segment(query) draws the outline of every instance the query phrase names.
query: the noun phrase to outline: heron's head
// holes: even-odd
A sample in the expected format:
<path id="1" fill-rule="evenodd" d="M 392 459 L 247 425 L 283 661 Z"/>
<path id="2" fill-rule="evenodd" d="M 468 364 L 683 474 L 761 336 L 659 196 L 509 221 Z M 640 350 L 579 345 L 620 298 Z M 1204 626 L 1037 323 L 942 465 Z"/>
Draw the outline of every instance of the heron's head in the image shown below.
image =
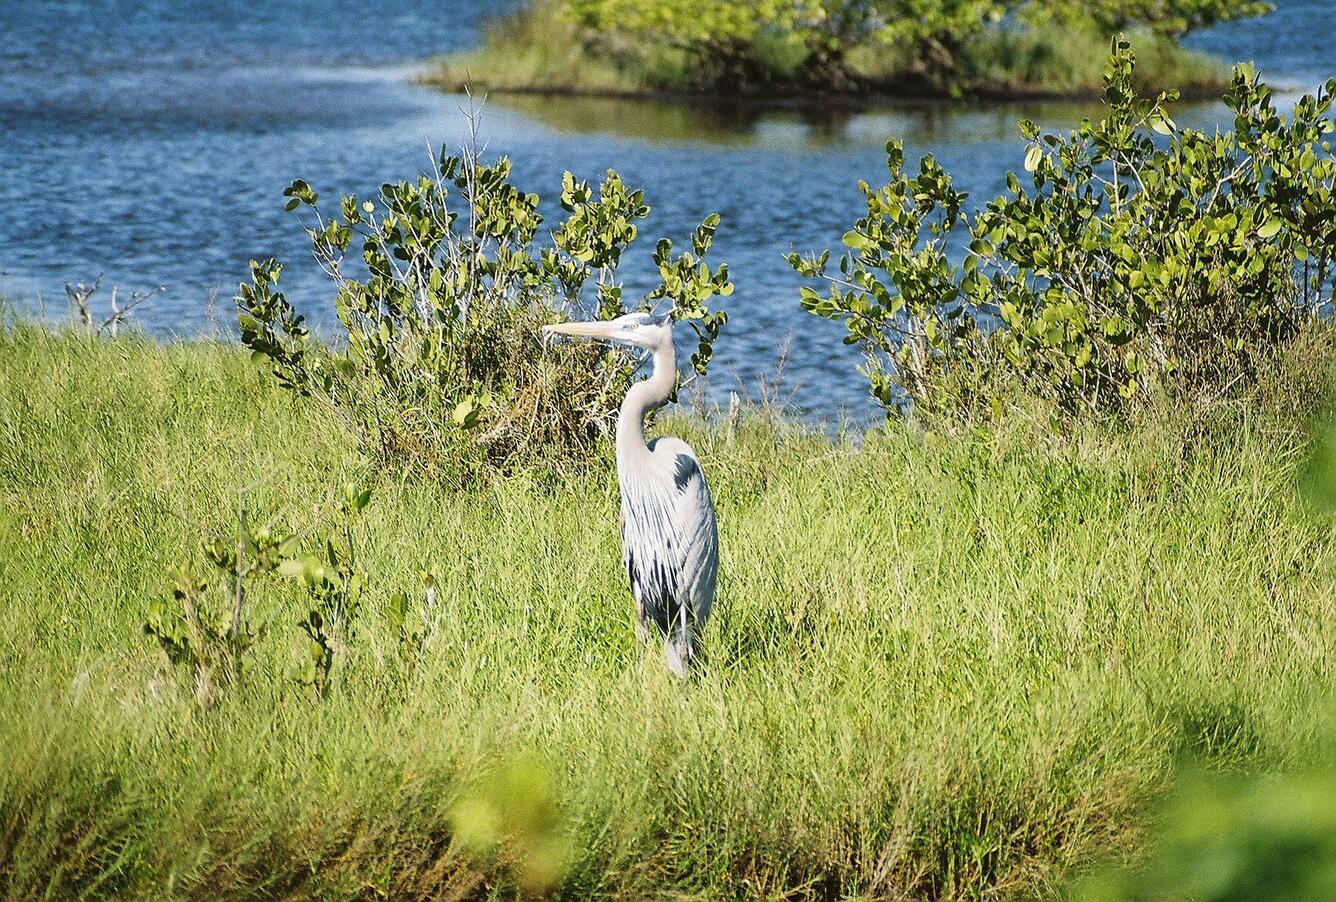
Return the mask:
<path id="1" fill-rule="evenodd" d="M 672 341 L 670 316 L 663 314 L 654 314 L 643 312 L 634 312 L 606 321 L 573 322 L 544 326 L 544 333 L 573 335 L 626 344 L 651 350 L 656 349 Z"/>

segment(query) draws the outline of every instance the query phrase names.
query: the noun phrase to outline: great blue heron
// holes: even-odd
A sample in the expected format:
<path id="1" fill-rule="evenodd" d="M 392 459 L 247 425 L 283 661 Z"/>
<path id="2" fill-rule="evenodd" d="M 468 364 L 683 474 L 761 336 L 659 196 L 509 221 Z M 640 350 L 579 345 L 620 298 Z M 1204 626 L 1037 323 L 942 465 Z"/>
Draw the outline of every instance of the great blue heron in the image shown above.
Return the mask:
<path id="1" fill-rule="evenodd" d="M 687 677 L 698 634 L 709 616 L 714 597 L 718 567 L 718 538 L 716 520 L 710 492 L 698 459 L 691 447 L 679 438 L 663 437 L 645 442 L 644 415 L 666 404 L 677 381 L 671 318 L 637 311 L 608 321 L 576 322 L 547 326 L 545 331 L 627 344 L 652 351 L 653 367 L 650 377 L 632 385 L 621 404 L 616 433 L 616 460 L 621 498 L 621 527 L 625 564 L 637 610 L 637 633 L 643 643 L 649 637 L 648 623 L 652 621 L 663 638 L 669 668 L 682 679 Z"/>

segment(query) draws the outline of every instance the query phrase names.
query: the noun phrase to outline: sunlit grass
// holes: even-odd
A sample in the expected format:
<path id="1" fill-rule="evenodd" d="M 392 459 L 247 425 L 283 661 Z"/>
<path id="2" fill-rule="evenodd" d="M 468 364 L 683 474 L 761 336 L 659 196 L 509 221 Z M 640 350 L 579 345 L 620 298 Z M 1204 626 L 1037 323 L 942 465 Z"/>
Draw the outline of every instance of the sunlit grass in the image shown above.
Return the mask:
<path id="1" fill-rule="evenodd" d="M 554 4 L 540 3 L 490 21 L 483 30 L 483 45 L 475 49 L 438 58 L 422 76 L 422 80 L 454 90 L 466 86 L 492 91 L 547 91 L 566 92 L 577 86 L 581 92 L 614 94 L 633 93 L 651 87 L 647 80 L 650 73 L 637 66 L 629 68 L 614 61 L 587 52 L 580 41 L 575 27 Z"/>
<path id="2" fill-rule="evenodd" d="M 1022 897 L 1050 892 L 1073 866 L 1136 849 L 1146 810 L 1186 751 L 1219 768 L 1268 769 L 1301 759 L 1314 737 L 1313 709 L 1336 652 L 1333 535 L 1307 515 L 1291 488 L 1304 437 L 1280 418 L 1244 414 L 1213 438 L 1188 443 L 1169 425 L 1122 432 L 1092 428 L 1061 442 L 1019 419 L 998 429 L 918 436 L 899 428 L 856 447 L 754 417 L 737 427 L 670 424 L 696 445 L 715 491 L 722 538 L 722 577 L 705 666 L 685 691 L 636 646 L 618 548 L 616 479 L 609 468 L 554 484 L 514 477 L 458 495 L 430 481 L 371 472 L 331 419 L 285 395 L 235 348 L 207 343 L 95 342 L 26 328 L 0 333 L 0 820 L 0 895 L 39 896 L 504 895 L 537 872 L 518 826 L 495 857 L 452 837 L 487 814 L 497 784 L 555 800 L 561 861 L 564 897 Z M 349 478 L 377 486 L 363 522 L 364 567 L 374 578 L 354 653 L 322 705 L 288 677 L 303 648 L 294 589 L 277 578 L 253 588 L 256 617 L 270 624 L 243 685 L 205 712 L 141 631 L 149 599 L 166 592 L 170 567 L 197 559 L 200 538 L 230 531 L 238 504 L 298 528 L 318 518 L 334 488 Z M 397 679 L 395 641 L 379 611 L 397 588 L 420 594 L 419 569 L 438 571 L 437 626 L 411 679 Z"/>

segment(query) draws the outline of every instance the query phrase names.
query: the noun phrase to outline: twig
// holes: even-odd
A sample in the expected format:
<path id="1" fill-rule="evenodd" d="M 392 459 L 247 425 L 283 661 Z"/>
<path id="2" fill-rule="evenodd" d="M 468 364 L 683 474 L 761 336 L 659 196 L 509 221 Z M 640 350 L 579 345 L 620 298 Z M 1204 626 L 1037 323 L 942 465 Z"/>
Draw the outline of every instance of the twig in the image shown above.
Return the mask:
<path id="1" fill-rule="evenodd" d="M 99 288 L 104 276 L 103 272 L 99 274 L 91 286 L 81 282 L 76 285 L 66 282 L 64 287 L 72 305 L 75 309 L 86 332 L 91 333 L 92 329 L 92 321 L 89 301 L 91 297 Z"/>

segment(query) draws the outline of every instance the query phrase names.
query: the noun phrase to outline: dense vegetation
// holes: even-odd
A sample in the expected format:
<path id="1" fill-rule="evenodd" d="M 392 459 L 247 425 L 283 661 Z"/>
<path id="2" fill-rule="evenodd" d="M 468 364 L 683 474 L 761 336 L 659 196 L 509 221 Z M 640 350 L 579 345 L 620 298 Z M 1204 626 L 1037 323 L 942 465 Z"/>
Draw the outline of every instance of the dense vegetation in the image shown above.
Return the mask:
<path id="1" fill-rule="evenodd" d="M 525 90 L 631 94 L 656 92 L 712 94 L 724 99 L 883 94 L 1083 95 L 1098 92 L 1101 49 L 1119 31 L 1134 31 L 1149 64 L 1142 71 L 1142 87 L 1172 85 L 1193 93 L 1213 88 L 1221 81 L 1220 68 L 1208 58 L 1182 50 L 1176 42 L 1196 28 L 1269 11 L 1269 4 L 1255 0 L 1171 0 L 1152 4 L 1075 0 L 813 0 L 743 4 L 712 0 L 536 0 L 486 27 L 482 49 L 445 58 L 427 79 L 453 88 L 468 84 L 486 90 Z"/>
<path id="2" fill-rule="evenodd" d="M 567 175 L 551 245 L 540 241 L 539 199 L 513 186 L 507 164 L 443 155 L 433 173 L 327 212 L 304 180 L 286 190 L 331 281 L 346 343 L 319 343 L 279 290 L 280 264 L 257 260 L 239 298 L 242 343 L 158 344 L 96 328 L 88 288 L 72 290 L 80 332 L 0 322 L 0 760 L 0 895 L 33 896 L 611 897 L 978 898 L 1074 893 L 1084 900 L 1158 899 L 1166 886 L 1209 899 L 1252 898 L 1259 888 L 1324 899 L 1336 879 L 1325 769 L 1336 606 L 1336 427 L 1313 442 L 1308 425 L 1336 370 L 1332 324 L 1333 175 L 1329 89 L 1282 118 L 1251 71 L 1238 70 L 1228 96 L 1235 128 L 1212 136 L 1177 128 L 1164 104 L 1136 96 L 1129 46 L 1118 40 L 1106 78 L 1107 117 L 1060 138 L 1023 124 L 1031 182 L 973 214 L 931 158 L 911 177 L 892 143 L 889 185 L 872 190 L 835 275 L 826 254 L 791 261 L 829 289 L 802 294 L 811 312 L 844 320 L 872 354 L 871 387 L 892 412 L 906 396 L 931 417 L 895 418 L 858 441 L 804 430 L 770 409 L 712 418 L 693 410 L 673 423 L 706 460 L 723 532 L 720 598 L 700 672 L 685 690 L 635 645 L 616 539 L 617 490 L 605 424 L 632 362 L 600 350 L 540 347 L 536 329 L 560 314 L 612 316 L 630 304 L 665 301 L 699 332 L 694 365 L 703 372 L 724 318 L 708 302 L 731 291 L 727 270 L 705 264 L 718 217 L 702 222 L 685 253 L 657 244 L 660 288 L 625 300 L 615 270 L 648 208 L 614 173 L 596 190 Z"/>
<path id="3" fill-rule="evenodd" d="M 327 405 L 375 457 L 397 468 L 416 467 L 465 478 L 480 470 L 585 459 L 610 431 L 611 419 L 634 370 L 631 354 L 587 344 L 538 347 L 541 327 L 562 317 L 613 318 L 632 306 L 665 309 L 699 338 L 690 368 L 703 376 L 727 314 L 710 308 L 710 299 L 733 293 L 726 265 L 713 268 L 705 261 L 721 218 L 711 214 L 692 232 L 689 249 L 674 255 L 672 241 L 660 238 L 652 253 L 661 283 L 641 299 L 626 298 L 617 270 L 650 210 L 641 191 L 630 190 L 612 170 L 597 190 L 566 172 L 559 201 L 567 217 L 543 240 L 539 197 L 512 184 L 510 161 L 484 162 L 473 147 L 459 157 L 443 151 L 430 172 L 410 181 L 383 184 L 374 200 L 341 196 L 337 215 L 327 215 L 314 188 L 299 178 L 285 190 L 288 211 L 303 210 L 314 220 L 306 229 L 316 259 L 331 280 L 332 301 L 347 340 L 336 349 L 312 338 L 301 316 L 280 292 L 281 262 L 251 261 L 251 280 L 237 297 L 241 341 L 269 364 L 282 386 Z"/>
<path id="4" fill-rule="evenodd" d="M 1251 386 L 1260 359 L 1329 312 L 1336 287 L 1336 161 L 1328 138 L 1334 127 L 1329 115 L 1336 81 L 1296 102 L 1292 116 L 1283 116 L 1251 66 L 1239 66 L 1224 99 L 1234 128 L 1210 134 L 1176 126 L 1167 108 L 1173 94 L 1145 100 L 1134 91 L 1132 50 L 1119 38 L 1105 78 L 1106 116 L 1059 137 L 1023 121 L 1025 179 L 1008 172 L 1008 192 L 971 214 L 948 174 L 928 155 L 911 175 L 898 141 L 888 143 L 890 183 L 878 189 L 862 184 L 868 211 L 843 238 L 849 251 L 831 268 L 829 252 L 789 260 L 803 274 L 823 281 L 826 292 L 804 288 L 803 305 L 817 315 L 842 321 L 868 352 L 871 389 L 892 410 L 907 397 L 920 407 L 959 413 L 999 403 L 1010 389 L 1052 399 L 1070 410 L 1109 411 L 1159 396 L 1196 405 Z"/>
<path id="5" fill-rule="evenodd" d="M 608 467 L 555 483 L 518 475 L 460 490 L 376 468 L 326 405 L 299 403 L 233 345 L 93 339 L 23 327 L 0 332 L 0 599 L 0 896 L 480 896 L 555 885 L 564 896 L 1024 897 L 1054 889 L 1072 868 L 1139 848 L 1153 805 L 1187 752 L 1217 771 L 1289 768 L 1312 754 L 1332 655 L 1336 543 L 1291 489 L 1307 438 L 1288 413 L 1318 395 L 1330 352 L 1321 336 L 1289 344 L 1252 403 L 1186 444 L 1174 418 L 1147 418 L 1129 432 L 1082 426 L 1064 440 L 1018 416 L 991 429 L 917 436 L 895 427 L 856 447 L 744 415 L 735 429 L 674 422 L 707 460 L 724 534 L 721 603 L 708 637 L 710 662 L 684 696 L 652 655 L 638 655 L 617 554 L 615 481 Z M 239 678 L 205 701 L 189 667 L 172 663 L 143 625 L 172 590 L 171 571 L 220 572 L 205 556 L 236 540 L 239 506 L 274 536 L 292 532 L 301 555 L 341 532 L 344 482 L 374 487 L 349 533 L 362 583 L 356 620 L 324 693 L 312 692 L 305 574 L 255 571 L 246 584 L 247 619 L 256 635 Z"/>

